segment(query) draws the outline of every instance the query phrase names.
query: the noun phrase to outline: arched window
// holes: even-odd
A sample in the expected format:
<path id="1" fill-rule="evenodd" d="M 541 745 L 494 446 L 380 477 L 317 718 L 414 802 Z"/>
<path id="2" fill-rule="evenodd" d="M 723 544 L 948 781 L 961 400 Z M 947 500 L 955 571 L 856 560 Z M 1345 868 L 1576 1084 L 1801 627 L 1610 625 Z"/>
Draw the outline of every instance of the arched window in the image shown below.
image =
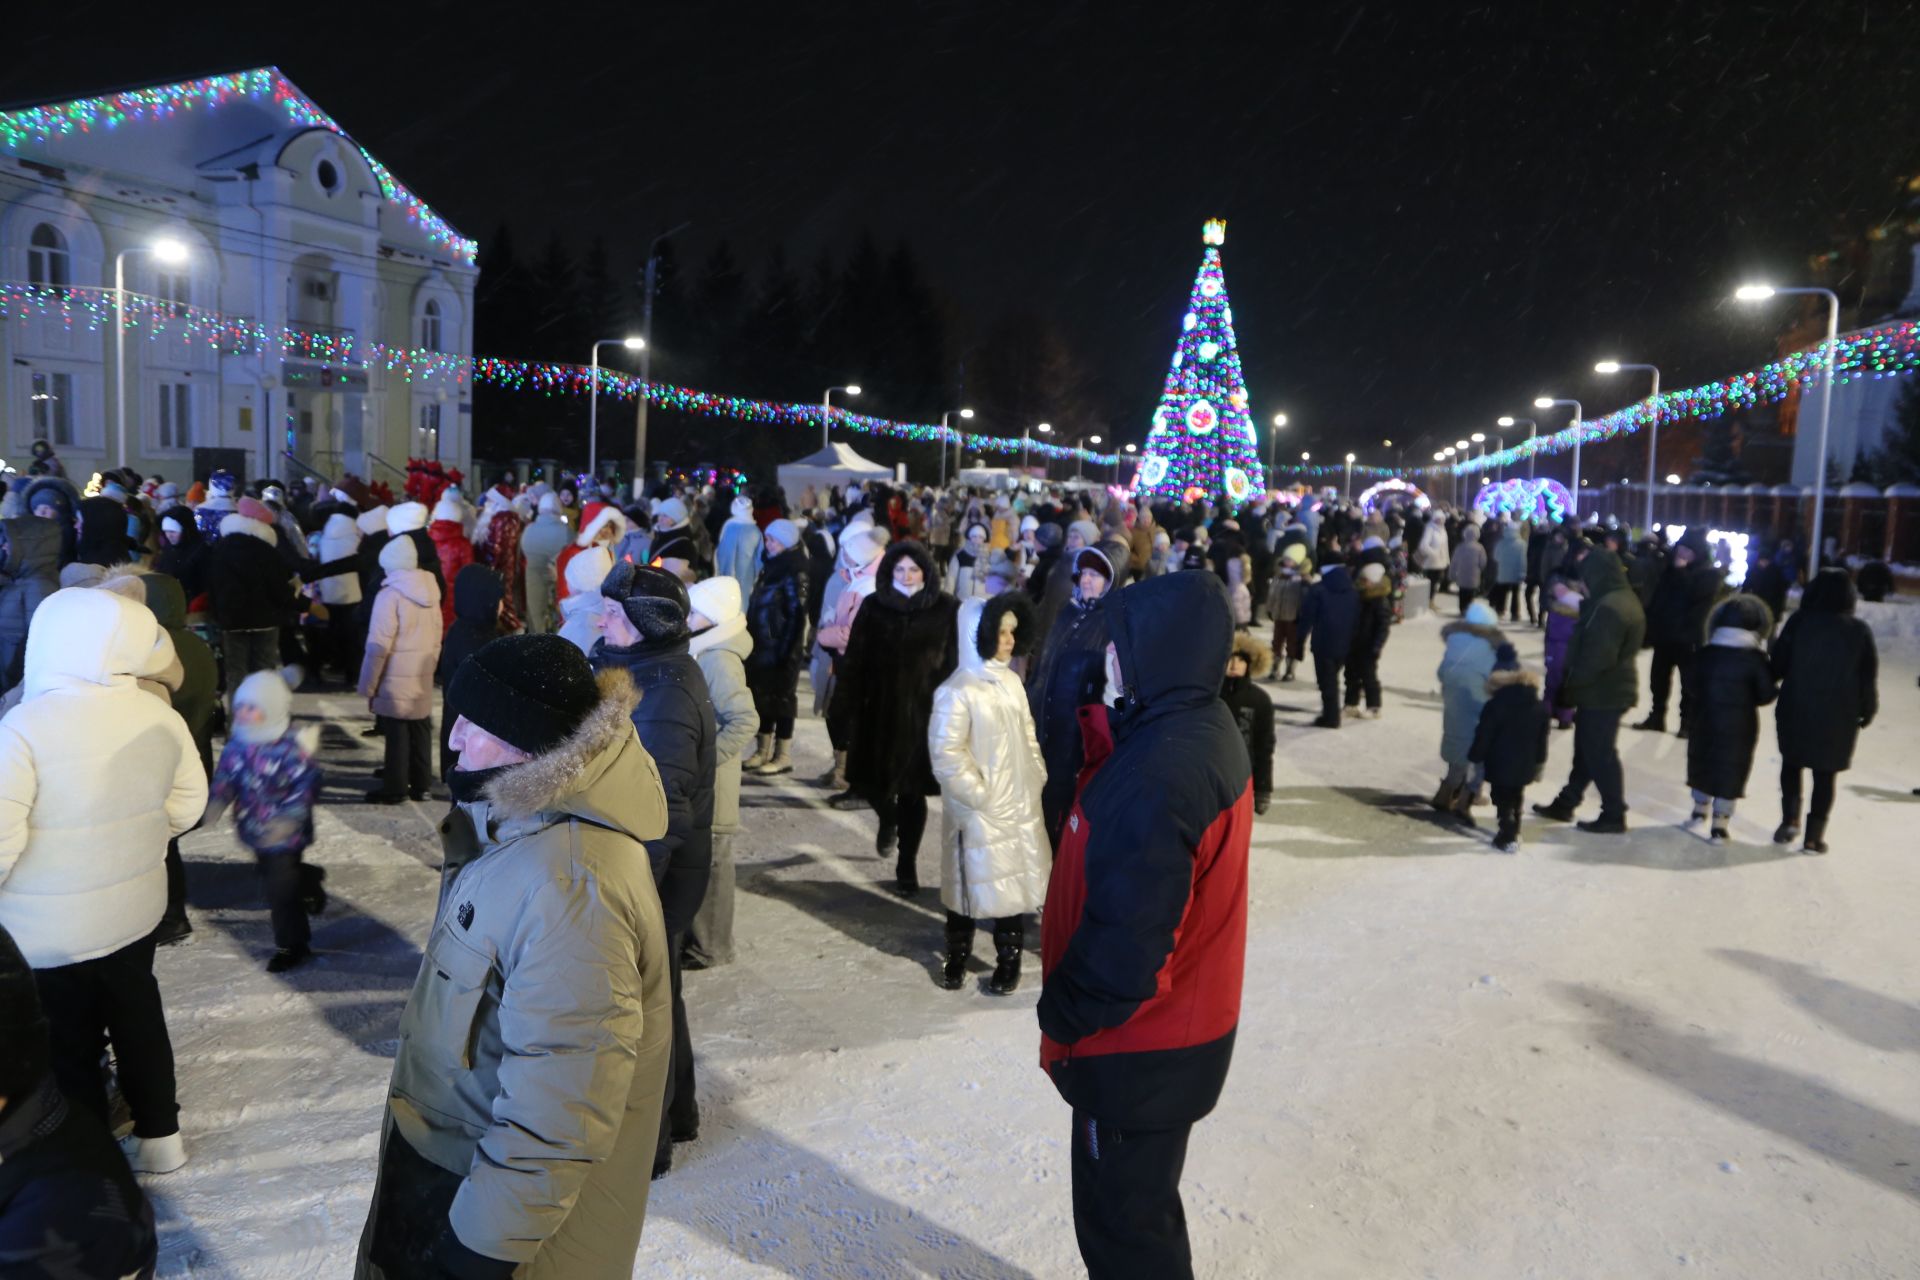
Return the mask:
<path id="1" fill-rule="evenodd" d="M 425 303 L 422 313 L 420 329 L 420 345 L 424 350 L 436 352 L 442 350 L 442 321 L 441 312 L 438 302 L 434 300 L 429 300 Z"/>
<path id="2" fill-rule="evenodd" d="M 52 223 L 40 223 L 31 231 L 28 253 L 28 282 L 34 286 L 63 289 L 71 286 L 71 256 L 66 239 Z"/>

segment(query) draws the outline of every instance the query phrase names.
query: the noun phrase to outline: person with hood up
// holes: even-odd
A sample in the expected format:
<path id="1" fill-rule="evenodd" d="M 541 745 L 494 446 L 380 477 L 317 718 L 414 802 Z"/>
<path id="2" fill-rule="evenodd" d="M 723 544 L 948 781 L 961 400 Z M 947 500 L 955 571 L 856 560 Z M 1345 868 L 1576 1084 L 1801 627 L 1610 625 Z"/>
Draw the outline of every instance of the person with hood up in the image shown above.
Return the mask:
<path id="1" fill-rule="evenodd" d="M 735 579 L 743 599 L 751 595 L 759 569 L 762 536 L 760 528 L 753 518 L 753 503 L 744 494 L 732 500 L 729 518 L 720 530 L 716 552 L 715 574 Z"/>
<path id="2" fill-rule="evenodd" d="M 948 567 L 948 582 L 952 584 L 954 597 L 963 602 L 970 599 L 985 599 L 982 574 L 988 554 L 989 529 L 986 525 L 975 523 L 967 527 L 964 543 L 954 554 Z"/>
<path id="3" fill-rule="evenodd" d="M 208 546 L 191 509 L 181 505 L 162 509 L 159 522 L 159 550 L 153 565 L 154 571 L 172 576 L 182 584 L 190 606 L 206 592 L 205 572 Z"/>
<path id="4" fill-rule="evenodd" d="M 1492 550 L 1496 612 L 1504 612 L 1509 621 L 1519 621 L 1520 599 L 1527 572 L 1527 542 L 1522 536 L 1522 525 L 1517 520 L 1503 524 L 1500 536 Z"/>
<path id="5" fill-rule="evenodd" d="M 1583 591 L 1578 577 L 1562 571 L 1554 571 L 1548 575 L 1545 585 L 1544 607 L 1545 627 L 1544 645 L 1545 681 L 1544 701 L 1557 726 L 1562 729 L 1572 728 L 1574 713 L 1572 707 L 1561 705 L 1560 696 L 1566 673 L 1567 658 L 1580 611 Z"/>
<path id="6" fill-rule="evenodd" d="M 1499 618 L 1488 602 L 1476 601 L 1469 605 L 1464 618 L 1446 624 L 1441 631 L 1445 651 L 1435 674 L 1442 691 L 1443 719 L 1440 753 L 1447 772 L 1430 804 L 1438 811 L 1452 813 L 1468 826 L 1475 825 L 1470 806 L 1480 801 L 1485 772 L 1471 759 L 1476 727 L 1491 695 L 1489 683 L 1500 647 L 1506 642 L 1499 628 Z"/>
<path id="7" fill-rule="evenodd" d="M 664 835 L 645 843 L 660 899 L 668 945 L 673 1021 L 672 1067 L 652 1174 L 656 1179 L 670 1170 L 672 1143 L 694 1140 L 699 1130 L 692 1049 L 680 977 L 680 955 L 688 931 L 703 899 L 710 873 L 717 759 L 715 714 L 699 664 L 689 653 L 689 594 L 680 576 L 656 566 L 617 564 L 601 589 L 608 602 L 606 633 L 589 657 L 597 672 L 616 668 L 628 674 L 640 699 L 630 714 L 641 744 L 658 768 L 666 797 L 667 825 Z"/>
<path id="8" fill-rule="evenodd" d="M 682 956 L 683 968 L 697 970 L 730 964 L 734 957 L 735 868 L 733 842 L 740 828 L 741 762 L 756 736 L 760 717 L 747 682 L 745 663 L 754 645 L 747 629 L 738 582 L 730 576 L 717 576 L 688 587 L 692 636 L 688 646 L 705 680 L 716 723 L 714 800 L 711 871 L 703 899 L 689 926 Z"/>
<path id="9" fill-rule="evenodd" d="M 835 689 L 851 729 L 847 771 L 850 789 L 874 808 L 879 822 L 875 848 L 880 858 L 897 853 L 895 891 L 904 896 L 918 893 L 917 856 L 928 815 L 927 799 L 938 791 L 927 744 L 934 692 L 957 665 L 956 601 L 937 588 L 937 572 L 928 552 L 911 541 L 892 544 L 881 560 L 875 593 L 861 607 L 854 621 Z"/>
<path id="10" fill-rule="evenodd" d="M 454 806 L 441 825 L 443 884 L 418 977 L 403 1017 L 384 1121 L 377 1179 L 354 1273 L 356 1280 L 397 1280 L 444 1275 L 552 1280 L 613 1280 L 633 1274 L 671 1053 L 671 991 L 666 931 L 643 843 L 665 833 L 667 808 L 660 777 L 629 721 L 636 695 L 624 670 L 595 677 L 585 657 L 557 636 L 510 636 L 494 641 L 461 666 L 447 694 L 445 714 L 455 719 Z"/>
<path id="11" fill-rule="evenodd" d="M 486 566 L 472 563 L 461 570 L 453 589 L 455 621 L 443 639 L 434 682 L 443 689 L 449 687 L 458 667 L 487 644 L 504 634 L 505 590 L 499 574 Z M 444 779 L 452 772 L 454 756 L 450 743 L 452 724 L 443 714 L 440 735 L 440 776 Z"/>
<path id="12" fill-rule="evenodd" d="M 569 560 L 563 578 L 568 591 L 558 607 L 563 621 L 556 633 L 575 644 L 583 654 L 590 655 L 595 644 L 604 633 L 606 604 L 598 589 L 615 566 L 609 548 L 595 545 Z"/>
<path id="13" fill-rule="evenodd" d="M 1073 592 L 1058 615 L 1042 650 L 1032 658 L 1026 681 L 1030 707 L 1046 768 L 1043 813 L 1049 841 L 1057 842 L 1068 814 L 1083 757 L 1084 743 L 1079 720 L 1080 708 L 1099 702 L 1104 687 L 1105 651 L 1109 637 L 1101 604 L 1111 589 L 1113 573 L 1105 555 L 1095 547 L 1082 548 L 1055 572 L 1073 571 Z"/>
<path id="14" fill-rule="evenodd" d="M 1499 646 L 1486 685 L 1488 697 L 1481 710 L 1467 757 L 1488 782 L 1497 817 L 1497 828 L 1491 847 L 1504 854 L 1518 851 L 1525 788 L 1540 778 L 1547 756 L 1550 720 L 1539 697 L 1540 677 L 1521 668 L 1514 648 L 1503 641 Z"/>
<path id="15" fill-rule="evenodd" d="M 1445 523 L 1436 516 L 1425 521 L 1414 555 L 1414 565 L 1426 578 L 1430 587 L 1430 607 L 1446 589 L 1450 555 Z"/>
<path id="16" fill-rule="evenodd" d="M 1023 594 L 1011 591 L 986 600 L 967 600 L 957 609 L 957 668 L 935 691 L 929 734 L 930 760 L 943 797 L 943 873 L 940 896 L 946 912 L 946 953 L 940 984 L 947 990 L 959 990 L 974 946 L 977 920 L 991 920 L 997 962 L 987 990 L 1002 996 L 1018 988 L 1024 937 L 1023 915 L 1038 909 L 1045 901 L 1051 846 L 1042 820 L 1041 795 L 1046 775 L 1024 689 L 1007 664 L 1029 643 L 1034 607 Z"/>
<path id="17" fill-rule="evenodd" d="M 62 569 L 78 557 L 80 495 L 71 483 L 61 478 L 44 476 L 27 481 L 24 497 L 25 513 L 54 522 L 61 535 L 59 563 Z"/>
<path id="18" fill-rule="evenodd" d="M 1800 835 L 1803 769 L 1812 771 L 1812 791 L 1802 852 L 1816 855 L 1828 852 L 1825 836 L 1834 801 L 1836 774 L 1850 768 L 1859 732 L 1877 716 L 1877 649 L 1871 629 L 1855 615 L 1855 590 L 1844 569 L 1830 566 L 1817 571 L 1804 589 L 1799 607 L 1789 615 L 1772 649 L 1771 670 L 1779 682 L 1776 727 L 1781 755 L 1782 823 L 1773 835 L 1774 844 L 1789 845 Z"/>
<path id="19" fill-rule="evenodd" d="M 443 586 L 449 588 L 457 582 L 460 572 L 475 561 L 473 546 L 465 531 L 466 508 L 455 498 L 443 496 L 433 509 L 428 534 L 433 544 Z M 442 629 L 451 628 L 455 617 L 453 596 L 451 590 L 443 590 L 442 609 Z"/>
<path id="20" fill-rule="evenodd" d="M 316 761 L 320 734 L 319 725 L 291 726 L 292 691 L 278 672 L 260 671 L 243 681 L 236 693 L 232 731 L 213 776 L 208 808 L 202 824 L 211 830 L 229 806 L 234 808 L 240 842 L 254 854 L 266 888 L 275 947 L 266 971 L 279 974 L 311 958 L 309 916 L 325 909 L 324 870 L 303 860 L 314 839 L 313 813 L 322 779 Z"/>
<path id="21" fill-rule="evenodd" d="M 82 499 L 80 506 L 80 528 L 74 559 L 78 562 L 108 567 L 126 564 L 132 558 L 134 547 L 128 535 L 128 514 L 125 503 L 103 496 Z"/>
<path id="22" fill-rule="evenodd" d="M 220 520 L 218 539 L 208 554 L 207 579 L 210 613 L 220 629 L 228 690 L 233 690 L 252 672 L 280 667 L 280 633 L 296 617 L 297 603 L 293 574 L 276 550 L 278 538 L 272 513 L 254 498 L 240 498 L 235 510 Z"/>
<path id="23" fill-rule="evenodd" d="M 650 546 L 648 563 L 674 573 L 684 584 L 694 580 L 703 561 L 691 525 L 691 518 L 686 504 L 679 498 L 670 497 L 658 500 L 653 507 L 652 522 L 653 534 Z"/>
<path id="24" fill-rule="evenodd" d="M 211 474 L 206 484 L 206 495 L 195 508 L 195 518 L 202 535 L 210 543 L 217 542 L 222 535 L 220 528 L 222 521 L 236 510 L 239 495 L 237 478 L 229 471 L 220 468 Z"/>
<path id="25" fill-rule="evenodd" d="M 389 804 L 428 799 L 432 778 L 432 740 L 433 676 L 442 648 L 441 587 L 426 570 L 419 567 L 415 540 L 405 536 L 391 538 L 379 553 L 385 578 L 373 605 L 365 651 L 357 687 L 380 723 L 385 741 L 385 763 L 382 785 L 367 793 L 368 803 Z"/>
<path id="26" fill-rule="evenodd" d="M 1357 574 L 1358 609 L 1354 635 L 1344 670 L 1345 686 L 1344 708 L 1357 714 L 1364 693 L 1367 716 L 1378 720 L 1382 709 L 1382 688 L 1378 673 L 1380 655 L 1391 635 L 1393 626 L 1393 583 L 1388 571 L 1388 554 L 1378 538 L 1368 538 L 1358 561 Z"/>
<path id="27" fill-rule="evenodd" d="M 22 701 L 0 720 L 0 920 L 32 966 L 51 1023 L 52 1071 L 67 1099 L 107 1121 L 108 1105 L 100 1064 L 102 1042 L 111 1041 L 135 1130 L 123 1145 L 136 1172 L 172 1172 L 187 1160 L 179 1125 L 173 1056 L 159 989 L 153 977 L 154 932 L 167 906 L 166 844 L 198 822 L 207 800 L 207 779 L 189 731 L 180 715 L 137 683 L 177 663 L 171 642 L 148 608 L 109 590 L 59 590 L 42 604 L 28 641 Z"/>
<path id="28" fill-rule="evenodd" d="M 834 791 L 833 801 L 845 805 L 865 805 L 847 788 L 846 763 L 850 733 L 843 706 L 837 709 L 833 698 L 837 667 L 844 655 L 853 624 L 861 605 L 876 589 L 876 574 L 885 549 L 884 536 L 869 524 L 846 532 L 840 542 L 838 565 L 823 594 L 829 597 L 815 634 L 815 659 L 810 673 L 815 693 L 813 713 L 825 719 L 834 760 L 831 768 L 815 782 Z"/>
<path id="29" fill-rule="evenodd" d="M 1450 562 L 1450 577 L 1459 595 L 1462 618 L 1478 595 L 1487 566 L 1487 554 L 1480 542 L 1481 527 L 1469 521 L 1461 528 L 1459 546 L 1455 549 Z"/>
<path id="30" fill-rule="evenodd" d="M 32 465 L 39 468 L 39 474 L 65 479 L 66 473 L 64 465 L 57 456 L 51 443 L 44 439 L 35 439 L 29 449 L 33 460 Z"/>
<path id="31" fill-rule="evenodd" d="M 1312 727 L 1337 729 L 1341 726 L 1342 704 L 1339 680 L 1351 654 L 1359 622 L 1360 599 L 1343 563 L 1328 563 L 1319 580 L 1307 589 L 1299 620 L 1299 645 L 1311 644 L 1316 681 L 1321 696 L 1322 710 Z"/>
<path id="32" fill-rule="evenodd" d="M 1680 686 L 1678 737 L 1686 738 L 1690 734 L 1694 694 L 1692 679 L 1695 655 L 1706 639 L 1708 618 L 1715 604 L 1723 595 L 1724 571 L 1714 564 L 1712 550 L 1703 531 L 1691 528 L 1682 536 L 1654 587 L 1650 604 L 1646 606 L 1647 632 L 1653 651 L 1649 685 L 1652 706 L 1646 719 L 1632 726 L 1637 730 L 1664 732 L 1673 679 L 1677 672 Z"/>
<path id="33" fill-rule="evenodd" d="M 1568 653 L 1566 674 L 1561 689 L 1560 704 L 1575 707 L 1574 756 L 1568 782 L 1550 804 L 1532 806 L 1535 813 L 1563 823 L 1572 820 L 1590 782 L 1599 790 L 1602 808 L 1598 819 L 1578 823 L 1579 829 L 1597 834 L 1621 834 L 1626 832 L 1624 779 L 1616 742 L 1622 717 L 1637 701 L 1638 681 L 1636 663 L 1646 630 L 1645 614 L 1618 558 L 1610 551 L 1596 548 L 1587 552 L 1578 564 L 1586 596 Z"/>
<path id="34" fill-rule="evenodd" d="M 1232 647 L 1230 612 L 1223 585 L 1213 574 L 1181 572 L 1130 586 L 1110 599 L 1105 704 L 1085 712 L 1086 768 L 1054 862 L 1043 917 L 1043 986 L 1037 1009 L 1043 1068 L 1072 1111 L 1071 1151 L 1075 1231 L 1083 1259 L 1092 1277 L 1190 1277 L 1191 1255 L 1178 1187 L 1192 1125 L 1212 1110 L 1224 1085 L 1234 1046 L 1244 973 L 1253 784 L 1244 742 L 1217 691 Z"/>
<path id="35" fill-rule="evenodd" d="M 7 931 L 0 927 L 0 1041 L 7 1049 L 0 1057 L 0 1260 L 17 1280 L 48 1280 L 55 1277 L 93 1278 L 150 1277 L 154 1272 L 158 1242 L 152 1211 L 103 1120 L 64 1097 L 51 1070 L 49 1026 L 29 963 Z"/>
<path id="36" fill-rule="evenodd" d="M 414 543 L 417 567 L 431 575 L 444 596 L 451 585 L 443 575 L 437 547 L 429 530 L 429 508 L 422 502 L 405 502 L 391 508 L 387 513 L 387 531 L 392 539 L 405 537 Z"/>
<path id="37" fill-rule="evenodd" d="M 1275 559 L 1276 571 L 1270 583 L 1265 609 L 1273 625 L 1272 656 L 1276 666 L 1284 657 L 1284 670 L 1277 675 L 1278 682 L 1291 682 L 1295 677 L 1295 667 L 1304 654 L 1298 623 L 1308 586 L 1307 578 L 1311 571 L 1306 545 L 1302 542 L 1296 542 L 1286 546 Z"/>
<path id="38" fill-rule="evenodd" d="M 557 587 L 557 559 L 571 544 L 573 535 L 562 514 L 558 498 L 552 492 L 539 497 L 535 518 L 522 534 L 521 549 L 524 559 L 524 587 L 526 603 L 526 627 L 529 634 L 544 634 L 554 631 Z"/>
<path id="39" fill-rule="evenodd" d="M 791 743 L 797 711 L 797 680 L 805 658 L 809 598 L 812 593 L 808 555 L 795 522 L 782 518 L 769 522 L 763 534 L 765 558 L 745 613 L 753 647 L 746 664 L 747 678 L 760 718 L 756 749 L 742 765 L 742 770 L 771 776 L 791 772 Z"/>
<path id="40" fill-rule="evenodd" d="M 1711 820 L 1709 840 L 1716 845 L 1730 842 L 1729 823 L 1750 774 L 1759 735 L 1759 708 L 1774 701 L 1778 690 L 1763 646 L 1772 633 L 1772 614 L 1757 597 L 1736 594 L 1714 610 L 1707 642 L 1696 654 L 1691 677 L 1696 696 L 1693 729 L 1688 738 L 1687 777 L 1694 808 L 1685 826 L 1692 828 Z"/>
<path id="41" fill-rule="evenodd" d="M 1269 673 L 1274 663 L 1274 653 L 1250 631 L 1236 630 L 1221 693 L 1247 746 L 1253 773 L 1255 815 L 1264 815 L 1270 807 L 1272 788 L 1272 759 L 1275 743 L 1272 699 L 1256 683 Z"/>
<path id="42" fill-rule="evenodd" d="M 37 516 L 23 516 L 0 521 L 0 689 L 10 689 L 20 682 L 32 617 L 43 601 L 58 589 L 60 530 L 54 522 Z"/>
<path id="43" fill-rule="evenodd" d="M 327 612 L 327 655 L 345 679 L 351 679 L 358 672 L 360 657 L 357 622 L 363 597 L 360 576 L 355 572 L 330 574 L 318 580 L 316 590 Z M 327 513 L 318 537 L 319 559 L 323 566 L 351 559 L 357 562 L 363 535 L 356 517 L 337 507 Z"/>
<path id="44" fill-rule="evenodd" d="M 142 599 L 171 641 L 181 672 L 178 686 L 169 690 L 169 704 L 184 719 L 204 771 L 211 775 L 214 764 L 212 750 L 212 720 L 219 697 L 219 667 L 211 647 L 187 626 L 186 594 L 177 580 L 155 571 L 129 578 L 142 588 Z M 168 842 L 166 862 L 167 884 L 167 907 L 154 938 L 158 945 L 169 945 L 193 932 L 186 910 L 185 868 L 176 837 Z"/>

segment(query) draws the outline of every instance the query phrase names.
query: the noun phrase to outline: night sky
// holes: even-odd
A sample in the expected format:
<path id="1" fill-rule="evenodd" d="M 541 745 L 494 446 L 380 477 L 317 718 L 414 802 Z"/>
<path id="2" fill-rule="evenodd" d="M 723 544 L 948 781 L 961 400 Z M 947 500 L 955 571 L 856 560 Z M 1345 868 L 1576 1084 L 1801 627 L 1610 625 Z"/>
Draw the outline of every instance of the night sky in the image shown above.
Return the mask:
<path id="1" fill-rule="evenodd" d="M 688 219 L 680 261 L 694 265 L 723 237 L 753 274 L 775 242 L 801 267 L 823 247 L 843 253 L 862 230 L 912 243 L 930 277 L 978 327 L 1022 304 L 1055 319 L 1093 367 L 1120 439 L 1143 439 L 1198 259 L 1203 219 L 1229 218 L 1224 264 L 1255 414 L 1289 413 L 1297 446 L 1380 460 L 1387 436 L 1416 458 L 1545 392 L 1583 397 L 1591 416 L 1645 393 L 1639 380 L 1586 373 L 1601 356 L 1661 363 L 1669 386 L 1689 385 L 1770 359 L 1783 312 L 1725 301 L 1742 278 L 1797 279 L 1836 227 L 1857 233 L 1901 204 L 1895 180 L 1920 170 L 1920 11 L 1909 3 L 1362 4 L 899 3 L 787 5 L 388 5 L 343 22 L 338 6 L 259 6 L 197 21 L 190 6 L 131 18 L 125 6 L 71 3 L 11 13 L 0 53 L 0 100 L 31 102 L 274 62 L 463 233 L 484 239 L 505 218 L 527 248 L 557 229 L 579 247 L 602 232 L 624 265 L 655 232 Z"/>

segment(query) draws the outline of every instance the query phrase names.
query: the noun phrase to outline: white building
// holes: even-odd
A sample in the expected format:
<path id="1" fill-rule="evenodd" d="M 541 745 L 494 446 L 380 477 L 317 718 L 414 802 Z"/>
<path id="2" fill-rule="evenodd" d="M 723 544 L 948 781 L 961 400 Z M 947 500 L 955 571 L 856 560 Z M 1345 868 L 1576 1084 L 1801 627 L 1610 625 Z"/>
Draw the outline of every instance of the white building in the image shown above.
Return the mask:
<path id="1" fill-rule="evenodd" d="M 477 247 L 426 206 L 278 71 L 269 67 L 73 101 L 0 111 L 0 456 L 24 471 L 33 440 L 48 440 L 76 479 L 123 461 L 143 474 L 182 480 L 237 461 L 250 478 L 348 471 L 399 488 L 408 456 L 438 457 L 465 468 L 471 460 L 471 393 L 460 357 L 471 356 Z M 115 262 L 123 265 L 128 310 L 144 327 L 126 331 L 124 376 L 116 357 Z"/>

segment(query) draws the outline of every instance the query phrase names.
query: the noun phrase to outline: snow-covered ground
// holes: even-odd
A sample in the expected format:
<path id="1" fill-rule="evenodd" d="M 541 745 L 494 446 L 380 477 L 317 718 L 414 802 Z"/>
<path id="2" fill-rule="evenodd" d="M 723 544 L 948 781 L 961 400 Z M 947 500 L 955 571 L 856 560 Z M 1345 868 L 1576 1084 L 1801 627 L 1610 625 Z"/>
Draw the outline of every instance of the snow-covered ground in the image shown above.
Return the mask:
<path id="1" fill-rule="evenodd" d="M 1842 784 L 1828 858 L 1808 858 L 1766 843 L 1778 815 L 1770 725 L 1731 848 L 1674 828 L 1687 809 L 1682 741 L 1624 733 L 1634 834 L 1610 839 L 1530 822 L 1522 855 L 1504 858 L 1425 808 L 1438 774 L 1437 623 L 1428 617 L 1397 628 L 1384 656 L 1385 718 L 1312 731 L 1312 685 L 1270 686 L 1282 711 L 1275 803 L 1256 835 L 1246 1000 L 1234 1070 L 1219 1110 L 1197 1128 L 1184 1186 L 1199 1275 L 1214 1277 L 1911 1277 L 1920 1254 L 1920 804 L 1920 723 L 1911 656 L 1883 665 L 1883 712 Z M 795 778 L 748 783 L 740 850 L 739 963 L 686 979 L 700 1068 L 704 1130 L 654 1190 L 637 1275 L 685 1277 L 1066 1277 L 1079 1273 L 1070 1215 L 1066 1110 L 1037 1068 L 1036 963 L 1011 999 L 970 988 L 948 994 L 931 981 L 942 929 L 933 890 L 903 903 L 871 850 L 872 816 L 822 809 L 823 726 L 801 726 Z M 395 1028 L 435 900 L 435 807 L 363 805 L 375 745 L 350 697 L 302 697 L 302 713 L 325 718 L 330 774 L 317 849 L 336 904 L 316 925 L 318 962 L 278 978 L 262 971 L 271 940 L 251 865 L 226 829 L 186 841 L 197 934 L 158 960 L 179 1062 L 190 1166 L 146 1183 L 164 1226 L 161 1276 L 345 1277 L 364 1215 Z M 1571 734 L 1556 734 L 1549 776 L 1528 798 L 1545 799 L 1565 775 Z M 1522 655 L 1538 663 L 1538 632 L 1517 629 Z"/>

